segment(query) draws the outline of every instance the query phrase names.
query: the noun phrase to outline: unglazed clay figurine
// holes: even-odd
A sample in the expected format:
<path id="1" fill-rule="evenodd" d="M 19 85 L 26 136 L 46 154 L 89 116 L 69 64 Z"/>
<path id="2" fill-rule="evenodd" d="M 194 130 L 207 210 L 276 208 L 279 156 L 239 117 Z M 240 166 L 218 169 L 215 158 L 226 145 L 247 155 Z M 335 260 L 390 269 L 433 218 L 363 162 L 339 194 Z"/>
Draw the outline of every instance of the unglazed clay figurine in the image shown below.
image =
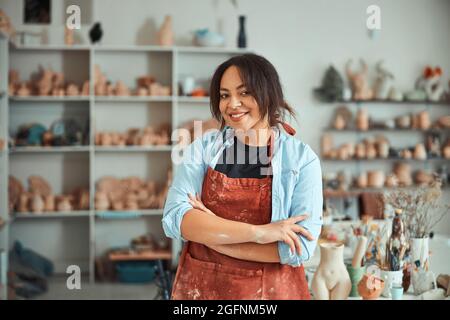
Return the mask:
<path id="1" fill-rule="evenodd" d="M 33 213 L 42 213 L 44 209 L 45 205 L 43 199 L 41 195 L 36 193 L 33 193 L 31 196 L 30 206 Z"/>
<path id="2" fill-rule="evenodd" d="M 174 36 L 172 28 L 172 17 L 168 14 L 165 18 L 163 23 L 158 33 L 158 44 L 162 46 L 173 46 L 174 40 Z"/>
<path id="3" fill-rule="evenodd" d="M 358 188 L 366 188 L 368 185 L 367 173 L 366 172 L 362 172 L 357 178 L 356 184 Z"/>
<path id="4" fill-rule="evenodd" d="M 55 198 L 54 196 L 50 194 L 51 195 L 44 196 L 44 211 L 47 212 L 51 212 L 55 210 Z"/>
<path id="5" fill-rule="evenodd" d="M 78 86 L 72 83 L 73 84 L 69 84 L 66 89 L 66 95 L 69 96 L 78 96 L 80 94 Z"/>
<path id="6" fill-rule="evenodd" d="M 97 191 L 95 195 L 95 208 L 98 210 L 108 210 L 110 205 L 108 198 L 106 193 L 101 191 Z"/>
<path id="7" fill-rule="evenodd" d="M 343 258 L 343 253 L 344 245 L 335 243 L 322 243 L 320 246 L 320 263 L 313 277 L 311 288 L 315 299 L 318 300 L 340 300 L 347 299 L 351 290 L 351 282 Z"/>
<path id="8" fill-rule="evenodd" d="M 366 145 L 363 143 L 358 143 L 355 148 L 355 155 L 357 159 L 362 159 L 366 158 Z"/>
<path id="9" fill-rule="evenodd" d="M 448 139 L 446 144 L 443 148 L 442 150 L 442 154 L 445 159 L 450 159 L 450 139 Z"/>
<path id="10" fill-rule="evenodd" d="M 70 46 L 72 46 L 74 43 L 74 33 L 73 29 L 72 29 L 65 27 L 65 35 L 64 37 L 65 45 Z"/>
<path id="11" fill-rule="evenodd" d="M 18 179 L 11 175 L 9 175 L 8 184 L 8 206 L 9 212 L 13 212 L 14 210 L 17 206 L 18 205 L 20 196 L 25 193 L 25 190 L 22 184 Z"/>
<path id="12" fill-rule="evenodd" d="M 423 143 L 417 143 L 414 150 L 414 158 L 420 160 L 425 160 L 427 159 L 427 155 L 425 147 Z"/>
<path id="13" fill-rule="evenodd" d="M 417 185 L 423 185 L 425 186 L 429 185 L 435 180 L 434 177 L 433 173 L 427 173 L 426 171 L 422 170 L 417 170 L 414 176 L 414 180 Z"/>
<path id="14" fill-rule="evenodd" d="M 431 124 L 431 122 L 429 114 L 427 111 L 423 111 L 418 114 L 418 122 L 419 128 L 423 130 L 427 130 L 430 128 Z"/>
<path id="15" fill-rule="evenodd" d="M 366 63 L 361 58 L 360 62 L 361 66 L 361 71 L 356 73 L 351 71 L 351 66 L 352 60 L 349 60 L 346 64 L 346 73 L 348 77 L 352 87 L 353 95 L 353 100 L 369 100 L 373 99 L 373 90 L 369 87 L 367 79 L 368 72 L 368 68 Z"/>
<path id="16" fill-rule="evenodd" d="M 21 194 L 20 194 L 17 207 L 17 212 L 27 212 L 31 209 L 29 207 L 31 196 L 29 193 L 25 192 Z"/>
<path id="17" fill-rule="evenodd" d="M 115 94 L 118 96 L 130 96 L 130 91 L 128 87 L 123 83 L 125 82 L 118 80 L 120 81 L 117 81 L 115 89 Z"/>
<path id="18" fill-rule="evenodd" d="M 82 90 L 81 95 L 84 96 L 89 96 L 90 92 L 90 86 L 89 81 L 86 80 L 83 84 L 82 86 Z"/>
<path id="19" fill-rule="evenodd" d="M 412 184 L 411 166 L 409 164 L 400 162 L 395 164 L 394 168 L 394 172 L 398 179 L 399 185 L 400 186 L 405 186 L 403 187 L 411 186 Z"/>
<path id="20" fill-rule="evenodd" d="M 386 177 L 385 186 L 389 188 L 393 188 L 398 186 L 398 179 L 395 174 L 390 174 Z"/>
<path id="21" fill-rule="evenodd" d="M 356 123 L 357 129 L 363 131 L 367 131 L 369 127 L 369 118 L 367 110 L 364 108 L 362 108 L 358 110 L 356 119 Z"/>
<path id="22" fill-rule="evenodd" d="M 370 187 L 377 188 L 381 188 L 384 186 L 385 180 L 385 175 L 383 171 L 379 170 L 371 170 L 373 171 L 368 171 L 368 186 Z"/>
<path id="23" fill-rule="evenodd" d="M 37 194 L 43 196 L 47 196 L 52 194 L 52 190 L 51 187 L 47 181 L 43 178 L 39 176 L 33 176 L 33 175 L 28 177 L 29 192 L 33 194 Z"/>
<path id="24" fill-rule="evenodd" d="M 50 94 L 52 87 L 53 72 L 50 70 L 46 70 L 41 67 L 40 68 L 40 79 L 37 81 L 36 86 L 38 90 L 38 95 L 42 96 L 46 96 Z"/>
<path id="25" fill-rule="evenodd" d="M 59 211 L 72 211 L 72 206 L 70 202 L 69 197 L 65 196 L 58 196 L 56 200 L 56 210 Z"/>
<path id="26" fill-rule="evenodd" d="M 16 94 L 21 97 L 26 97 L 31 95 L 31 91 L 28 86 L 26 82 L 22 82 L 19 87 Z"/>
<path id="27" fill-rule="evenodd" d="M 322 135 L 321 144 L 322 153 L 322 157 L 327 158 L 331 157 L 330 156 L 330 153 L 333 148 L 333 137 L 331 134 L 327 133 L 326 133 Z"/>

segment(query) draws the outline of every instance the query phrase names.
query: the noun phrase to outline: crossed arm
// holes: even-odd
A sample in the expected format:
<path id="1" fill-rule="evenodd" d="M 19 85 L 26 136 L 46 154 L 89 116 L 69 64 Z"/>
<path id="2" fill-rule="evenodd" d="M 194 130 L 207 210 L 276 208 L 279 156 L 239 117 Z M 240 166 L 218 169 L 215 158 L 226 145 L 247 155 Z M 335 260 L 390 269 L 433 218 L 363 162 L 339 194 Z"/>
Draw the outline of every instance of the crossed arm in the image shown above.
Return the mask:
<path id="1" fill-rule="evenodd" d="M 226 255 L 239 259 L 251 261 L 279 263 L 280 259 L 278 252 L 278 241 L 282 241 L 286 243 L 290 246 L 292 252 L 296 251 L 301 255 L 301 244 L 297 234 L 300 234 L 309 240 L 313 240 L 312 236 L 307 230 L 296 223 L 306 219 L 308 215 L 300 215 L 284 220 L 263 225 L 253 225 L 221 218 L 217 216 L 212 212 L 201 202 L 200 197 L 189 195 L 189 202 L 193 208 L 186 213 L 181 224 L 181 233 L 184 238 L 191 241 L 204 244 L 214 250 Z"/>

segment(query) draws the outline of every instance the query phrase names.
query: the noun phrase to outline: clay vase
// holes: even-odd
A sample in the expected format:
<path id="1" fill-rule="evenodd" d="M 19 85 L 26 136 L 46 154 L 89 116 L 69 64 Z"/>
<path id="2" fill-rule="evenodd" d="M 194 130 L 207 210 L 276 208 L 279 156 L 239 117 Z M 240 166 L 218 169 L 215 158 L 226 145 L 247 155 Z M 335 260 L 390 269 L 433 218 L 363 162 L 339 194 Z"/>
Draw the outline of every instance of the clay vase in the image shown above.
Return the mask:
<path id="1" fill-rule="evenodd" d="M 172 46 L 174 42 L 174 37 L 172 27 L 172 17 L 169 15 L 167 15 L 158 33 L 158 44 L 162 46 Z"/>
<path id="2" fill-rule="evenodd" d="M 346 125 L 345 120 L 342 115 L 338 114 L 335 119 L 334 122 L 334 128 L 338 130 L 342 130 L 344 129 Z"/>
<path id="3" fill-rule="evenodd" d="M 46 212 L 51 212 L 55 210 L 55 197 L 52 195 L 46 195 L 48 196 L 44 196 L 44 201 L 45 205 L 44 206 Z"/>
<path id="4" fill-rule="evenodd" d="M 431 122 L 429 114 L 427 111 L 423 111 L 418 114 L 418 123 L 419 129 L 423 130 L 427 130 L 430 128 L 431 124 Z"/>
<path id="5" fill-rule="evenodd" d="M 365 144 L 362 143 L 358 143 L 355 148 L 355 157 L 358 159 L 362 159 L 366 158 L 366 148 Z"/>
<path id="6" fill-rule="evenodd" d="M 347 299 L 350 293 L 352 287 L 350 278 L 343 260 L 344 245 L 335 243 L 322 243 L 320 246 L 320 263 L 314 275 L 311 286 L 314 297 L 317 300 L 340 300 Z"/>
<path id="7" fill-rule="evenodd" d="M 366 146 L 366 158 L 369 159 L 375 159 L 377 156 L 377 151 L 375 147 L 374 143 L 367 143 Z"/>
<path id="8" fill-rule="evenodd" d="M 425 160 L 427 159 L 427 155 L 425 147 L 423 143 L 418 143 L 415 147 L 414 154 L 414 158 L 420 160 Z"/>
<path id="9" fill-rule="evenodd" d="M 398 186 L 398 180 L 395 174 L 390 174 L 386 177 L 385 186 L 389 188 L 393 188 Z"/>
<path id="10" fill-rule="evenodd" d="M 364 172 L 360 174 L 357 179 L 357 183 L 356 183 L 358 188 L 367 188 L 368 184 L 367 173 Z"/>
<path id="11" fill-rule="evenodd" d="M 369 127 L 369 117 L 366 109 L 362 108 L 363 109 L 359 109 L 357 113 L 356 122 L 357 129 L 363 131 L 367 131 Z"/>
<path id="12" fill-rule="evenodd" d="M 366 273 L 362 278 L 359 283 L 358 286 L 358 291 L 361 296 L 364 300 L 374 300 L 378 299 L 384 289 L 385 284 L 383 280 L 378 277 L 374 275 L 368 274 Z"/>
<path id="13" fill-rule="evenodd" d="M 330 153 L 333 147 L 333 143 L 332 136 L 329 134 L 323 134 L 321 140 L 321 146 L 322 156 L 326 158 L 329 157 L 330 157 Z"/>
<path id="14" fill-rule="evenodd" d="M 35 213 L 42 213 L 44 209 L 45 204 L 42 198 L 42 196 L 36 193 L 32 195 L 31 200 L 31 211 Z"/>
<path id="15" fill-rule="evenodd" d="M 370 187 L 377 188 L 381 188 L 384 186 L 385 180 L 385 175 L 383 171 L 379 170 L 368 171 L 368 186 Z"/>
<path id="16" fill-rule="evenodd" d="M 389 144 L 385 141 L 380 141 L 378 144 L 378 157 L 381 158 L 385 159 L 388 158 L 389 154 Z"/>

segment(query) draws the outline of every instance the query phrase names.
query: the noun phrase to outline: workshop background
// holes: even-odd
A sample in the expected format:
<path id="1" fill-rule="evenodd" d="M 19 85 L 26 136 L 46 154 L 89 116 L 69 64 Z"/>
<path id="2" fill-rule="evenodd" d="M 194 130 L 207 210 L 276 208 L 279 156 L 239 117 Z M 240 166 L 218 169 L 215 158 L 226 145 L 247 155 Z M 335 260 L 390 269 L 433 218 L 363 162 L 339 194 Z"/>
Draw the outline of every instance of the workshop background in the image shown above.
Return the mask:
<path id="1" fill-rule="evenodd" d="M 324 226 L 320 242 L 341 242 L 345 244 L 344 259 L 350 262 L 361 234 L 369 239 L 363 259 L 364 266 L 376 265 L 387 271 L 386 287 L 392 274 L 403 274 L 404 300 L 441 296 L 435 285 L 448 294 L 450 267 L 449 163 L 450 159 L 450 0 L 315 1 L 297 0 L 196 0 L 92 0 L 52 1 L 0 0 L 0 299 L 165 299 L 177 264 L 181 243 L 165 238 L 161 224 L 162 210 L 169 185 L 176 169 L 171 160 L 171 152 L 178 139 L 172 132 L 179 127 L 193 131 L 193 120 L 204 120 L 204 128 L 215 128 L 209 111 L 208 84 L 215 67 L 231 56 L 247 52 L 259 53 L 273 63 L 279 73 L 287 100 L 297 112 L 297 121 L 289 121 L 297 131 L 296 137 L 308 144 L 321 157 L 324 191 Z M 395 210 L 400 215 L 408 248 L 401 256 L 401 270 L 385 262 Z M 305 265 L 309 283 L 320 261 L 319 245 L 314 258 Z M 392 298 L 388 290 L 377 293 L 380 298 Z M 81 24 L 79 30 L 66 27 L 77 23 L 78 12 Z M 354 286 L 358 284 L 353 271 L 349 269 Z"/>

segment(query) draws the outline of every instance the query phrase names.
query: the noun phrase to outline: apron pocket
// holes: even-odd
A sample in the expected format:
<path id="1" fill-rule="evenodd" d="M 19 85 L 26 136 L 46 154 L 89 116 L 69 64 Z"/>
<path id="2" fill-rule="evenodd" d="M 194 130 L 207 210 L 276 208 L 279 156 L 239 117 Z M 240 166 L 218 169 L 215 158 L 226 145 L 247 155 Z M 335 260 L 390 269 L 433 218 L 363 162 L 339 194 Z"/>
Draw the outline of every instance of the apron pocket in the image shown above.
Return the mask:
<path id="1" fill-rule="evenodd" d="M 194 258 L 188 253 L 186 253 L 185 260 L 178 280 L 174 288 L 173 299 L 202 300 L 240 300 L 244 299 L 249 300 L 262 299 L 262 281 L 263 269 L 252 270 L 203 261 Z"/>

